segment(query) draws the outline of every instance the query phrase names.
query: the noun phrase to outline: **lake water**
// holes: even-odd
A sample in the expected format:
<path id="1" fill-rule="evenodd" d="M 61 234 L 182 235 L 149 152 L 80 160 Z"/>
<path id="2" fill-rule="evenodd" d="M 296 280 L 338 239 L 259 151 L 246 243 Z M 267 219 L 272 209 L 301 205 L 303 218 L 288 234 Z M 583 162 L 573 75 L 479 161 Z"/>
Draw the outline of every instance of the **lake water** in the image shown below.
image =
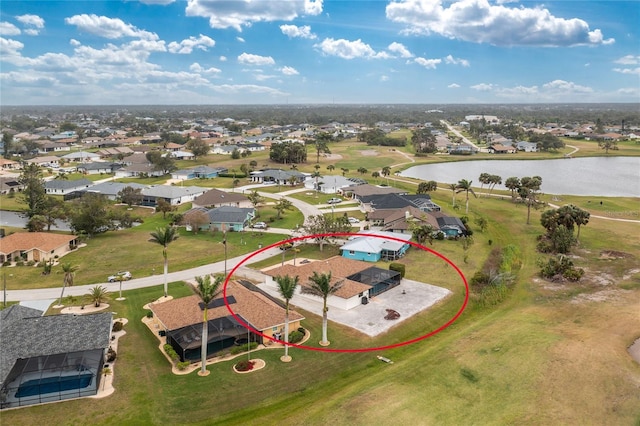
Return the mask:
<path id="1" fill-rule="evenodd" d="M 432 180 L 442 183 L 456 183 L 462 179 L 472 180 L 475 187 L 480 187 L 479 177 L 482 172 L 501 176 L 503 182 L 510 177 L 541 176 L 542 180 L 541 192 L 551 194 L 595 196 L 640 197 L 640 157 L 590 157 L 582 158 L 543 160 L 475 160 L 414 166 L 402 172 L 400 176 L 416 178 L 427 181 Z M 497 189 L 507 189 L 502 185 L 497 185 Z"/>

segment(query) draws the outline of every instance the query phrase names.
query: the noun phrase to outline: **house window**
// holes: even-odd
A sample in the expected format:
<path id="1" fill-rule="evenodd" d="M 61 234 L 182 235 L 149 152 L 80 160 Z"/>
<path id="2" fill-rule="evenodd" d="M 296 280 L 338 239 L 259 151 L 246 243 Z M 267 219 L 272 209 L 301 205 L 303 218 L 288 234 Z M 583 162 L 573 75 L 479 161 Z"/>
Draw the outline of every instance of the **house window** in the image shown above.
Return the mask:
<path id="1" fill-rule="evenodd" d="M 351 250 L 349 252 L 350 255 L 355 255 L 355 251 Z"/>

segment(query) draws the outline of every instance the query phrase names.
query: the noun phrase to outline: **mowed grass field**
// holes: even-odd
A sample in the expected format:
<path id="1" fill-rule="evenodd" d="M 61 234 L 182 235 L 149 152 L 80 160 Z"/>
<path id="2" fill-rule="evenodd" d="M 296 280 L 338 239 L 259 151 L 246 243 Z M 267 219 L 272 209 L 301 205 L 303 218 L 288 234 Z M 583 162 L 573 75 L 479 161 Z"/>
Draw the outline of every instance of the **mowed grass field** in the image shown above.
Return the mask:
<path id="1" fill-rule="evenodd" d="M 266 360 L 266 368 L 243 376 L 232 372 L 233 361 L 213 364 L 208 377 L 172 375 L 166 361 L 157 349 L 157 340 L 142 323 L 143 305 L 162 295 L 161 287 L 125 292 L 126 302 L 110 301 L 110 309 L 129 319 L 127 334 L 120 341 L 114 379 L 116 392 L 107 398 L 78 400 L 2 412 L 2 424 L 29 425 L 38 423 L 116 425 L 194 424 L 199 425 L 366 425 L 413 424 L 417 425 L 502 424 L 640 424 L 640 365 L 632 360 L 626 350 L 640 335 L 640 224 L 593 218 L 581 231 L 581 245 L 572 253 L 574 262 L 588 271 L 582 283 L 553 284 L 537 278 L 537 260 L 545 257 L 535 251 L 535 238 L 543 232 L 539 222 L 541 211 L 531 210 L 531 225 L 526 225 L 526 208 L 505 200 L 483 197 L 470 199 L 469 217 L 475 231 L 474 242 L 466 253 L 459 241 L 437 241 L 429 247 L 450 258 L 469 279 L 483 264 L 491 248 L 514 244 L 522 251 L 523 266 L 516 285 L 506 301 L 492 309 L 469 305 L 458 321 L 436 335 L 408 345 L 377 352 L 331 353 L 291 348 L 292 362 L 287 364 L 278 361 L 284 350 L 261 350 L 250 356 Z M 455 293 L 446 301 L 373 339 L 336 324 L 329 323 L 330 349 L 386 346 L 417 338 L 441 326 L 457 312 L 464 298 L 460 277 L 434 255 L 411 249 L 403 260 L 409 278 L 447 287 Z M 216 235 L 207 234 L 188 242 L 186 235 L 170 246 L 170 265 L 185 261 L 181 252 L 212 253 L 217 247 Z M 302 311 L 312 336 L 306 344 L 317 348 L 321 329 L 321 318 Z M 606 199 L 614 212 L 637 209 L 637 199 Z M 451 191 L 439 190 L 431 194 L 435 201 L 451 213 Z M 161 271 L 161 247 L 144 241 L 158 266 L 155 273 Z M 586 197 L 562 197 L 560 204 L 569 201 L 589 210 Z M 174 298 L 192 293 L 187 286 L 170 285 Z M 478 216 L 488 219 L 488 229 L 481 233 L 473 223 Z M 404 161 L 395 153 L 385 161 L 393 165 Z M 145 233 L 162 221 L 150 218 Z M 603 256 L 606 251 L 625 253 L 626 257 Z M 378 361 L 377 354 L 392 359 L 393 365 Z M 456 195 L 457 203 L 463 203 L 463 194 Z M 299 256 L 310 255 L 306 246 Z M 202 237 L 202 246 L 193 245 Z"/>

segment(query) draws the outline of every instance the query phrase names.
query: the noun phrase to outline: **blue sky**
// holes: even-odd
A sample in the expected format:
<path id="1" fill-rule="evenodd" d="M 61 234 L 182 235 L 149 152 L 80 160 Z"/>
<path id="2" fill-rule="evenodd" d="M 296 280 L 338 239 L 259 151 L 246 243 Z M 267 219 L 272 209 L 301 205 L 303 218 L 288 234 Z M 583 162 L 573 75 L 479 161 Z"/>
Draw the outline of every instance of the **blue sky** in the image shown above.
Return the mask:
<path id="1" fill-rule="evenodd" d="M 434 104 L 463 103 L 640 102 L 640 4 L 636 1 L 605 1 L 409 0 L 378 1 L 266 0 L 17 1 L 3 0 L 0 9 L 0 102 L 4 105 L 238 104 L 417 103 Z"/>

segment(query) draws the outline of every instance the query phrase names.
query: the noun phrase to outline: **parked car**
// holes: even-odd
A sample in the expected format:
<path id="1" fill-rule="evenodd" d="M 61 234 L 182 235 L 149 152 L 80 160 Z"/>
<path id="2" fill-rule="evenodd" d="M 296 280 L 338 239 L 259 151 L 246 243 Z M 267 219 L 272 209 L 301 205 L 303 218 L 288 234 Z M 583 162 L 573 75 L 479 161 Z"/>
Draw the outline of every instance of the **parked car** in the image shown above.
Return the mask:
<path id="1" fill-rule="evenodd" d="M 264 222 L 257 222 L 252 225 L 252 228 L 257 229 L 267 229 L 268 225 Z"/>
<path id="2" fill-rule="evenodd" d="M 348 217 L 348 219 L 349 223 L 354 224 L 360 223 L 360 220 L 354 217 Z"/>
<path id="3" fill-rule="evenodd" d="M 342 200 L 341 198 L 333 197 L 326 202 L 329 204 L 337 204 L 342 202 Z"/>
<path id="4" fill-rule="evenodd" d="M 107 281 L 110 282 L 115 282 L 120 281 L 120 277 L 122 277 L 122 280 L 125 281 L 132 279 L 132 274 L 128 271 L 120 271 L 122 272 L 117 272 L 117 273 L 108 277 Z"/>

